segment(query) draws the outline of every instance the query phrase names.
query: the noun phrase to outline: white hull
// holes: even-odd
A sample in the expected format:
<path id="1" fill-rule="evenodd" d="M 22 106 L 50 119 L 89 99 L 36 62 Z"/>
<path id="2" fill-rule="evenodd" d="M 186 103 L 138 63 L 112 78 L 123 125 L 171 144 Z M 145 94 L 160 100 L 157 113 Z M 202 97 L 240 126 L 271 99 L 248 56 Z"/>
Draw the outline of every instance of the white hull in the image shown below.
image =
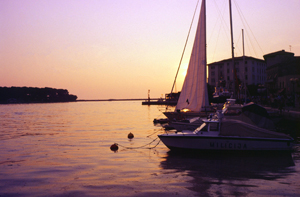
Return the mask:
<path id="1" fill-rule="evenodd" d="M 199 117 L 206 117 L 210 114 L 214 112 L 215 111 L 209 110 L 208 111 L 200 112 L 179 112 L 181 113 L 175 112 L 163 112 L 164 115 L 170 120 L 179 120 L 192 118 Z"/>
<path id="2" fill-rule="evenodd" d="M 289 139 L 271 139 L 259 138 L 247 137 L 243 138 L 239 137 L 217 136 L 201 136 L 194 134 L 161 134 L 163 135 L 158 135 L 161 140 L 168 148 L 172 150 L 181 149 L 208 150 L 216 150 L 229 151 L 233 150 L 238 151 L 291 151 L 293 146 L 293 140 Z"/>
<path id="3" fill-rule="evenodd" d="M 172 122 L 174 123 L 169 123 L 168 127 L 169 126 L 171 128 L 173 128 L 178 131 L 188 130 L 193 131 L 201 125 L 201 123 L 188 123 Z"/>

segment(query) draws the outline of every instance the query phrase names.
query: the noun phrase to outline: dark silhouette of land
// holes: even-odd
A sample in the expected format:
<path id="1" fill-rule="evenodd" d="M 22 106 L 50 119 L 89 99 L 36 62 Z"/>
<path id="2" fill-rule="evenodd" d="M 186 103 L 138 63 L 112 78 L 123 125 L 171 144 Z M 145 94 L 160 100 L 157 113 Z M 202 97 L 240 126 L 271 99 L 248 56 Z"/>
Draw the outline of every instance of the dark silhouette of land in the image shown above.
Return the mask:
<path id="1" fill-rule="evenodd" d="M 29 87 L 0 87 L 0 103 L 2 104 L 15 103 L 42 103 L 63 102 L 67 102 L 76 101 L 77 97 L 76 95 L 69 94 L 68 90 L 64 89 L 58 89 L 46 87 L 45 88 Z"/>

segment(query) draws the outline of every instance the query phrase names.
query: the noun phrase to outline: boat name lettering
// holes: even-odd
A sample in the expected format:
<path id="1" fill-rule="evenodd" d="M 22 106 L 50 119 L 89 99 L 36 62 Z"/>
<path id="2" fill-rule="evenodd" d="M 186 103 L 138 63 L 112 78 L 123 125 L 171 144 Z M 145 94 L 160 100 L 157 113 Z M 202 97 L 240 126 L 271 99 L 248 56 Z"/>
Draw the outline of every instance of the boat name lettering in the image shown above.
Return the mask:
<path id="1" fill-rule="evenodd" d="M 221 148 L 236 149 L 247 149 L 247 145 L 243 143 L 223 143 L 215 142 L 211 142 L 210 145 L 210 147 L 215 148 Z"/>

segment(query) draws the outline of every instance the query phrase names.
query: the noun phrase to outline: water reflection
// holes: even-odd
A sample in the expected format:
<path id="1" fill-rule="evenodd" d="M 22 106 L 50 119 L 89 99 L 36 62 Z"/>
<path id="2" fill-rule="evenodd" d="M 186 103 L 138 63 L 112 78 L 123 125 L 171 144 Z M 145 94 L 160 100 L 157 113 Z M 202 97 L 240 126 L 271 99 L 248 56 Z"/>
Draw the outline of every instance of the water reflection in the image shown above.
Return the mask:
<path id="1" fill-rule="evenodd" d="M 257 188 L 261 187 L 260 183 L 266 181 L 275 181 L 280 179 L 286 178 L 291 174 L 296 172 L 294 167 L 295 165 L 291 153 L 273 154 L 246 154 L 248 155 L 240 154 L 196 154 L 198 155 L 174 152 L 170 151 L 164 161 L 162 161 L 160 165 L 163 169 L 174 170 L 178 173 L 179 172 L 185 173 L 192 178 L 190 182 L 192 186 L 187 188 L 198 193 L 202 196 L 211 196 L 211 192 L 220 195 L 226 195 L 243 196 L 247 195 L 252 188 Z M 268 195 L 272 194 L 269 191 Z"/>

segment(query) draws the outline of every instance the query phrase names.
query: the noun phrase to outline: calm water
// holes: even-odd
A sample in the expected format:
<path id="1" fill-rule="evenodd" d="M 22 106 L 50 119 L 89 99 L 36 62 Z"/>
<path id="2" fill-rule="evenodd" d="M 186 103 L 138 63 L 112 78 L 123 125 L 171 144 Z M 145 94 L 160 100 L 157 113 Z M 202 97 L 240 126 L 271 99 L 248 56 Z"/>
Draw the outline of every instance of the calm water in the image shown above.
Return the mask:
<path id="1" fill-rule="evenodd" d="M 152 122 L 154 118 L 164 118 L 157 106 L 142 106 L 140 102 L 80 102 L 76 103 L 41 104 L 0 105 L 0 196 L 165 196 L 300 196 L 300 152 L 284 155 L 259 155 L 255 156 L 245 155 L 184 155 L 172 153 L 161 143 L 154 149 L 127 149 L 122 147 L 116 152 L 110 151 L 110 146 L 115 142 L 125 147 L 141 147 L 151 142 L 157 138 L 157 134 L 163 132 L 159 126 L 155 126 Z M 131 141 L 126 137 L 130 131 L 136 136 Z M 152 147 L 157 145 L 158 139 L 148 146 Z"/>

